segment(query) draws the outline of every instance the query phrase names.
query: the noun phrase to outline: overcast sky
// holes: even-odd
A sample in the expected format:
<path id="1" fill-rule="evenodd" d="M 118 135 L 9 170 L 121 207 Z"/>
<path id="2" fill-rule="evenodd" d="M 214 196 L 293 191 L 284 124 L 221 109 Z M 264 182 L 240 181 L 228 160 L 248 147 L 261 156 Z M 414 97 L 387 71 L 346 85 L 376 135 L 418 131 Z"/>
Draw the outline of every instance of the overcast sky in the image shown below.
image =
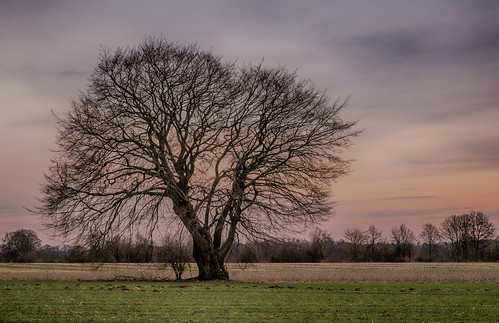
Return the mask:
<path id="1" fill-rule="evenodd" d="M 265 62 L 268 66 L 285 65 L 303 78 L 310 79 L 333 98 L 351 96 L 351 104 L 342 117 L 349 121 L 358 120 L 358 129 L 366 129 L 345 156 L 356 160 L 352 165 L 352 173 L 334 184 L 335 216 L 322 226 L 338 240 L 348 226 L 365 228 L 374 223 L 388 238 L 391 227 L 404 223 L 418 233 L 426 221 L 438 225 L 447 216 L 474 210 L 483 211 L 499 227 L 499 0 L 446 1 L 403 1 L 397 0 L 375 1 L 270 1 L 186 1 L 132 1 L 0 0 L 0 239 L 7 232 L 22 228 L 36 229 L 45 242 L 52 243 L 43 233 L 40 219 L 23 208 L 34 206 L 55 145 L 56 125 L 51 113 L 62 114 L 69 109 L 70 101 L 86 88 L 88 77 L 96 63 L 101 49 L 136 45 L 148 36 L 161 37 L 184 44 L 196 43 L 229 61 L 237 60 L 240 64 Z"/>

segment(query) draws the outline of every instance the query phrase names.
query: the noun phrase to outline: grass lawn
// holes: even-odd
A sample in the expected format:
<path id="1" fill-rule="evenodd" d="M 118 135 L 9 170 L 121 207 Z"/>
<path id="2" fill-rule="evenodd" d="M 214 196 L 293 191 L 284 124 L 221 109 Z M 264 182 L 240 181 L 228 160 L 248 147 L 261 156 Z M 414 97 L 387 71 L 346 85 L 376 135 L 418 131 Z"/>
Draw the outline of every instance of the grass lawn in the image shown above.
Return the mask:
<path id="1" fill-rule="evenodd" d="M 497 322 L 499 317 L 499 285 L 494 282 L 462 283 L 437 283 L 433 282 L 417 283 L 400 282 L 332 283 L 283 283 L 275 284 L 231 282 L 107 282 L 49 281 L 18 281 L 6 280 L 0 282 L 0 322 L 59 321 L 104 321 L 113 322 L 174 321 L 215 322 L 222 321 L 245 322 L 286 321 L 305 322 L 360 321 L 475 322 Z"/>

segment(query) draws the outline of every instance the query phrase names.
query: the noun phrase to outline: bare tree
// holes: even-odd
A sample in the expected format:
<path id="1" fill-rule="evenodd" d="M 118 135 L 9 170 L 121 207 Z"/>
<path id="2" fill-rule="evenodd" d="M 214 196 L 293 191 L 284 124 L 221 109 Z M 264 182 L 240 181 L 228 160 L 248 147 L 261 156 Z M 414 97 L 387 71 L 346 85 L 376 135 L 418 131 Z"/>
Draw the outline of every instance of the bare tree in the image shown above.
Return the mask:
<path id="1" fill-rule="evenodd" d="M 339 114 L 347 102 L 329 103 L 329 99 L 308 81 L 299 81 L 296 75 L 282 68 L 268 69 L 260 65 L 241 68 L 222 62 L 221 58 L 192 46 L 184 46 L 150 38 L 137 47 L 103 52 L 97 66 L 91 75 L 89 87 L 65 117 L 59 119 L 58 152 L 47 175 L 38 212 L 43 215 L 47 226 L 66 236 L 75 234 L 79 237 L 95 230 L 115 234 L 137 228 L 150 232 L 156 229 L 180 224 L 186 228 L 193 240 L 193 256 L 198 266 L 200 279 L 229 279 L 224 260 L 238 233 L 254 236 L 274 236 L 286 229 L 290 230 L 326 219 L 332 206 L 328 199 L 332 181 L 348 172 L 348 162 L 339 156 L 357 133 L 352 130 L 354 123 L 341 121 Z"/>
<path id="2" fill-rule="evenodd" d="M 0 246 L 0 252 L 3 257 L 6 261 L 21 262 L 32 262 L 36 260 L 36 256 L 35 251 L 41 247 L 41 241 L 33 230 L 25 229 L 21 229 L 16 231 L 6 233 L 4 237 Z"/>
<path id="3" fill-rule="evenodd" d="M 456 261 L 461 260 L 462 256 L 463 245 L 466 245 L 466 242 L 462 242 L 464 237 L 462 233 L 462 218 L 457 215 L 451 215 L 442 222 L 440 231 L 442 238 L 446 240 L 447 244 L 446 243 L 448 255 L 450 259 Z"/>
<path id="4" fill-rule="evenodd" d="M 449 257 L 454 260 L 468 260 L 470 257 L 470 248 L 473 254 L 473 258 L 477 260 L 482 256 L 484 245 L 487 240 L 493 237 L 495 228 L 486 215 L 481 212 L 471 211 L 461 215 L 451 215 L 442 222 L 441 229 L 441 235 L 447 242 Z"/>
<path id="5" fill-rule="evenodd" d="M 368 241 L 368 236 L 367 238 L 366 232 L 358 228 L 347 228 L 344 232 L 344 236 L 347 242 L 349 242 L 351 246 L 352 250 L 352 260 L 355 261 L 359 261 L 360 259 L 360 254 L 362 246 Z"/>
<path id="6" fill-rule="evenodd" d="M 397 254 L 402 260 L 407 257 L 410 259 L 412 255 L 412 248 L 415 241 L 416 237 L 413 231 L 404 224 L 402 224 L 398 227 L 392 228 L 392 238 L 394 243 L 396 244 Z"/>
<path id="7" fill-rule="evenodd" d="M 434 247 L 441 239 L 440 233 L 438 229 L 434 225 L 430 223 L 427 223 L 423 225 L 423 229 L 419 236 L 422 240 L 424 244 L 428 247 L 428 258 L 431 262 L 432 258 L 432 252 L 434 248 Z"/>
<path id="8" fill-rule="evenodd" d="M 316 228 L 311 234 L 310 250 L 307 252 L 310 257 L 310 261 L 315 262 L 324 261 L 322 260 L 326 259 L 327 253 L 326 253 L 328 245 L 330 245 L 332 242 L 331 234 L 325 230 L 321 230 L 320 228 Z"/>
<path id="9" fill-rule="evenodd" d="M 483 256 L 483 251 L 485 242 L 489 239 L 493 238 L 495 230 L 493 223 L 489 220 L 488 216 L 481 212 L 475 211 L 471 211 L 469 214 L 471 227 L 470 230 L 470 237 L 471 243 L 473 247 L 474 259 L 477 260 Z"/>
<path id="10" fill-rule="evenodd" d="M 454 260 L 468 260 L 470 256 L 470 249 L 472 249 L 473 257 L 476 261 L 482 256 L 484 244 L 488 239 L 492 238 L 495 230 L 495 228 L 486 215 L 481 212 L 472 211 L 461 215 L 451 215 L 442 222 L 441 229 L 442 236 L 447 240 L 449 256 Z"/>
<path id="11" fill-rule="evenodd" d="M 374 261 L 375 257 L 375 247 L 378 242 L 380 242 L 382 236 L 382 232 L 375 227 L 374 225 L 370 225 L 368 229 L 365 232 L 369 246 L 371 258 L 371 261 Z"/>

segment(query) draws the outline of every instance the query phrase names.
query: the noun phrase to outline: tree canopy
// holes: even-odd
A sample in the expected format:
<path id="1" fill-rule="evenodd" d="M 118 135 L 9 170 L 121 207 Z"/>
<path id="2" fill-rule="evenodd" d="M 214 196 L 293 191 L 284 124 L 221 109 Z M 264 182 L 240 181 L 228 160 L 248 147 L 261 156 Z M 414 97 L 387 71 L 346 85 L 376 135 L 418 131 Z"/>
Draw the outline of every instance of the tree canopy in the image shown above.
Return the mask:
<path id="1" fill-rule="evenodd" d="M 34 252 L 41 247 L 41 241 L 33 230 L 25 229 L 20 229 L 13 232 L 6 233 L 4 237 L 0 246 L 0 254 L 2 254 L 6 261 L 21 262 L 29 262 L 34 260 Z"/>
<path id="2" fill-rule="evenodd" d="M 309 80 L 299 80 L 296 74 L 288 72 L 284 67 L 266 68 L 262 64 L 239 67 L 193 45 L 185 46 L 159 39 L 148 39 L 138 46 L 102 52 L 99 61 L 90 78 L 90 84 L 68 113 L 59 119 L 58 149 L 47 174 L 38 211 L 44 216 L 46 226 L 63 235 L 121 234 L 141 228 L 149 232 L 180 223 L 192 237 L 195 258 L 201 279 L 228 279 L 224 259 L 238 234 L 254 237 L 272 237 L 281 232 L 326 219 L 332 206 L 330 199 L 332 181 L 348 172 L 349 161 L 342 158 L 341 154 L 357 133 L 353 128 L 356 123 L 343 121 L 339 115 L 348 101 L 332 101 Z"/>

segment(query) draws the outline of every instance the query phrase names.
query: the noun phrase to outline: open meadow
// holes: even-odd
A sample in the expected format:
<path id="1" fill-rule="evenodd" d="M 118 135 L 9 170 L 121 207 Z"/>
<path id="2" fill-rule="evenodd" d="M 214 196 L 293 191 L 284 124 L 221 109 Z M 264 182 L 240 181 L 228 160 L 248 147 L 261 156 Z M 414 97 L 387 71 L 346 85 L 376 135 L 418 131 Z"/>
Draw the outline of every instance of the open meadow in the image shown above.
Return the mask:
<path id="1" fill-rule="evenodd" d="M 232 281 L 199 282 L 193 281 L 172 282 L 173 272 L 148 264 L 0 264 L 0 322 L 100 321 L 117 322 L 158 321 L 213 321 L 254 322 L 283 321 L 313 322 L 318 321 L 397 321 L 430 322 L 434 321 L 465 322 L 497 322 L 499 315 L 499 263 L 440 263 L 436 264 L 403 263 L 399 264 L 260 264 L 250 265 L 228 264 Z M 195 276 L 194 265 L 193 271 L 187 271 L 185 277 Z"/>
<path id="2" fill-rule="evenodd" d="M 242 264 L 228 263 L 227 267 L 232 281 L 256 283 L 297 282 L 442 282 L 499 282 L 499 263 L 493 263 L 288 263 L 284 264 L 270 263 Z M 108 281 L 117 280 L 135 280 L 140 281 L 155 280 L 159 281 L 174 280 L 175 276 L 170 267 L 159 264 L 135 264 L 117 263 L 95 264 L 71 264 L 63 263 L 53 264 L 31 263 L 5 263 L 0 265 L 0 280 L 72 280 L 89 281 L 104 280 Z M 186 279 L 197 276 L 196 264 L 190 264 L 181 278 Z"/>

